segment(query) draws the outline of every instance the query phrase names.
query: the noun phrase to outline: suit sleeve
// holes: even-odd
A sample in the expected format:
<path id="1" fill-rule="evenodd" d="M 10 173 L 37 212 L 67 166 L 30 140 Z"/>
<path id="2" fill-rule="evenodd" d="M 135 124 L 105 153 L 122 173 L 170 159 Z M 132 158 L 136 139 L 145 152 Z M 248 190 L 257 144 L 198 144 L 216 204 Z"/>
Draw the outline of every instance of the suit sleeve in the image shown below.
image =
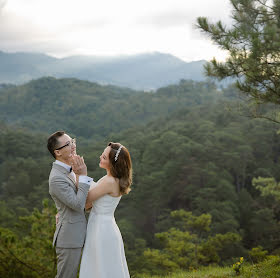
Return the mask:
<path id="1" fill-rule="evenodd" d="M 50 194 L 55 197 L 68 207 L 74 210 L 79 212 L 84 210 L 87 196 L 89 189 L 90 185 L 85 183 L 79 183 L 77 194 L 74 190 L 69 184 L 63 177 L 55 176 L 50 180 Z"/>

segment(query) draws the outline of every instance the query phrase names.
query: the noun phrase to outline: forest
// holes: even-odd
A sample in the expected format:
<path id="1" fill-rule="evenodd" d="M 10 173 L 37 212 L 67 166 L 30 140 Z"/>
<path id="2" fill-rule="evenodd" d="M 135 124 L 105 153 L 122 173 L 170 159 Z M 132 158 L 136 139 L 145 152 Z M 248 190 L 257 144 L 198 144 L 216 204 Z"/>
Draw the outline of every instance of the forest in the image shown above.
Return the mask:
<path id="1" fill-rule="evenodd" d="M 51 244 L 55 225 L 56 210 L 48 192 L 48 177 L 53 159 L 47 151 L 46 142 L 48 135 L 56 130 L 64 130 L 70 135 L 77 138 L 77 152 L 84 156 L 90 176 L 96 181 L 105 174 L 98 166 L 100 156 L 109 141 L 120 142 L 127 147 L 131 154 L 133 165 L 133 182 L 132 191 L 122 198 L 115 215 L 124 240 L 129 269 L 132 276 L 153 274 L 162 275 L 180 270 L 187 270 L 209 265 L 230 266 L 242 256 L 246 260 L 256 262 L 268 255 L 277 255 L 280 251 L 279 200 L 275 194 L 263 194 L 262 187 L 268 183 L 276 183 L 280 178 L 279 154 L 280 150 L 279 125 L 267 120 L 249 118 L 237 109 L 238 90 L 231 86 L 219 90 L 212 81 L 198 82 L 187 80 L 148 93 L 72 79 L 41 78 L 20 86 L 3 86 L 0 90 L 0 231 L 0 277 L 54 277 L 56 270 L 55 254 Z"/>
<path id="2" fill-rule="evenodd" d="M 233 24 L 229 26 L 220 21 L 215 23 L 204 17 L 198 17 L 196 27 L 210 38 L 212 42 L 228 53 L 228 57 L 221 63 L 214 58 L 204 65 L 207 80 L 200 82 L 184 79 L 177 83 L 153 90 L 144 91 L 110 85 L 104 85 L 72 78 L 41 77 L 22 85 L 0 84 L 0 277 L 19 278 L 45 278 L 54 277 L 56 273 L 56 254 L 52 246 L 56 209 L 48 191 L 48 178 L 53 160 L 46 147 L 48 135 L 58 130 L 64 130 L 73 138 L 77 138 L 77 152 L 84 157 L 89 175 L 96 181 L 106 174 L 99 167 L 99 156 L 110 141 L 122 143 L 130 151 L 133 165 L 133 182 L 131 192 L 123 197 L 115 213 L 116 220 L 123 237 L 130 275 L 134 278 L 166 277 L 173 278 L 228 278 L 238 276 L 242 278 L 275 278 L 280 276 L 280 193 L 280 144 L 279 117 L 280 73 L 279 61 L 280 37 L 280 2 L 260 0 L 230 0 Z"/>

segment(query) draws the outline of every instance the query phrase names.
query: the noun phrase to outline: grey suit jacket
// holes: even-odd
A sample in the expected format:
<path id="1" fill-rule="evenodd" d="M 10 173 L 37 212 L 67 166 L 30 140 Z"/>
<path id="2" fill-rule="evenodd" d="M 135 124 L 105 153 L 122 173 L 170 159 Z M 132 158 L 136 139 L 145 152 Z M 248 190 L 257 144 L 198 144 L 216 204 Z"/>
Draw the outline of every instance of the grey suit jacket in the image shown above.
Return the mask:
<path id="1" fill-rule="evenodd" d="M 56 205 L 59 215 L 59 219 L 53 239 L 53 246 L 64 248 L 79 248 L 83 247 L 85 239 L 87 222 L 86 221 L 84 210 L 86 200 L 90 185 L 83 183 L 79 183 L 78 188 L 75 185 L 75 183 L 70 174 L 63 166 L 54 163 L 49 177 L 49 192 Z"/>

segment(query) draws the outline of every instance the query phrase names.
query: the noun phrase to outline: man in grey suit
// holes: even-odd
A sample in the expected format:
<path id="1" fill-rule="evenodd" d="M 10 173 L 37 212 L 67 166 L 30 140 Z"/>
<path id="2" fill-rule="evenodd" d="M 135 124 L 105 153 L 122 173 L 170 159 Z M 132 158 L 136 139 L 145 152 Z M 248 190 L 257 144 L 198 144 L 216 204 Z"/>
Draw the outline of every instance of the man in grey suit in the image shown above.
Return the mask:
<path id="1" fill-rule="evenodd" d="M 56 160 L 53 164 L 49 178 L 49 192 L 55 203 L 59 215 L 53 240 L 53 245 L 56 249 L 57 259 L 57 273 L 56 278 L 76 278 L 80 261 L 82 248 L 84 244 L 87 224 L 84 211 L 87 196 L 92 179 L 87 176 L 87 168 L 82 157 L 76 155 L 76 144 L 75 139 L 71 139 L 64 131 L 57 131 L 49 137 L 47 147 L 50 152 Z M 75 180 L 78 175 L 78 181 Z"/>

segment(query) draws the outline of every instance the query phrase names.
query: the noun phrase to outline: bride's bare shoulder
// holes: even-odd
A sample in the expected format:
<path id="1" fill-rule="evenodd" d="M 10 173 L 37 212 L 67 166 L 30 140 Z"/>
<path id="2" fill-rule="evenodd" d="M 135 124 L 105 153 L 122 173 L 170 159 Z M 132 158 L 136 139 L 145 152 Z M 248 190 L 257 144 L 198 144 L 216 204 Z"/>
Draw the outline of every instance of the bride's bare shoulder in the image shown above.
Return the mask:
<path id="1" fill-rule="evenodd" d="M 117 183 L 117 179 L 111 176 L 107 176 L 107 175 L 103 177 L 102 176 L 102 181 L 110 184 L 116 184 Z"/>
<path id="2" fill-rule="evenodd" d="M 115 178 L 111 176 L 107 176 L 107 175 L 99 179 L 101 180 L 100 185 L 106 187 L 109 192 L 108 194 L 112 196 L 117 197 L 119 196 L 119 183 L 118 179 Z"/>

